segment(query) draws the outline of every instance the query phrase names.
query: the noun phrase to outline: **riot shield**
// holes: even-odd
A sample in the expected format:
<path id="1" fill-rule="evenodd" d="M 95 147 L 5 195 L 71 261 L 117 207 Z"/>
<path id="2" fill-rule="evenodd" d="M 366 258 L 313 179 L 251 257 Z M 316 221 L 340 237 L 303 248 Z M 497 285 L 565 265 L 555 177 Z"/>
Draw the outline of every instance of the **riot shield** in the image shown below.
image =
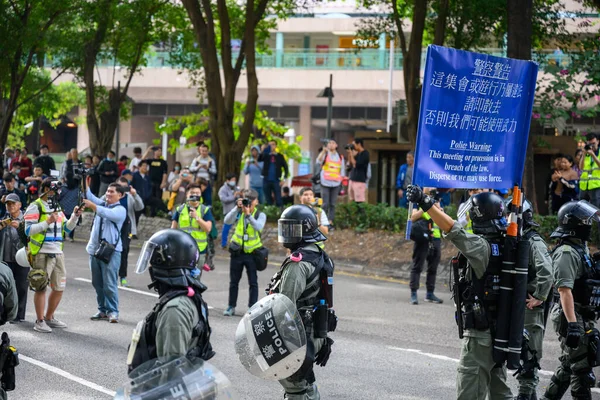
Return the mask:
<path id="1" fill-rule="evenodd" d="M 225 375 L 208 362 L 198 358 L 189 358 L 184 356 L 160 360 L 156 359 L 144 363 L 130 373 L 130 379 L 115 395 L 114 400 L 158 400 L 171 399 L 208 400 L 228 400 L 237 398 L 231 388 L 231 384 Z"/>
<path id="2" fill-rule="evenodd" d="M 272 294 L 262 299 L 249 309 L 240 322 L 236 332 L 235 349 L 241 363 L 250 373 L 260 378 L 268 380 L 279 380 L 287 378 L 295 373 L 302 365 L 306 357 L 307 343 L 306 334 L 302 320 L 296 306 L 287 296 L 280 294 Z"/>

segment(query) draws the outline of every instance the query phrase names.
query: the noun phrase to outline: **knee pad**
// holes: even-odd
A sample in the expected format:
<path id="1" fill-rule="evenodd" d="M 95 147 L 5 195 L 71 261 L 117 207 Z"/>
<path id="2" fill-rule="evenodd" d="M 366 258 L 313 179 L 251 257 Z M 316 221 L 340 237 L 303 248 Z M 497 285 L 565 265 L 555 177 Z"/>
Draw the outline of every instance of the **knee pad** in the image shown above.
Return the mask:
<path id="1" fill-rule="evenodd" d="M 551 378 L 551 384 L 546 390 L 544 395 L 544 399 L 549 400 L 560 400 L 564 395 L 567 391 L 570 385 L 570 379 L 565 381 L 560 381 L 554 374 Z"/>
<path id="2" fill-rule="evenodd" d="M 29 286 L 32 290 L 37 292 L 44 291 L 47 287 L 49 283 L 48 275 L 45 270 L 37 269 L 31 269 L 28 274 L 28 278 Z"/>
<path id="3" fill-rule="evenodd" d="M 587 369 L 588 368 L 577 371 L 574 371 L 574 373 L 579 379 L 584 389 L 585 388 L 591 388 L 595 386 L 596 382 L 596 377 L 591 368 Z"/>
<path id="4" fill-rule="evenodd" d="M 588 388 L 580 388 L 577 392 L 571 391 L 572 398 L 575 400 L 592 400 L 591 394 L 591 390 Z"/>

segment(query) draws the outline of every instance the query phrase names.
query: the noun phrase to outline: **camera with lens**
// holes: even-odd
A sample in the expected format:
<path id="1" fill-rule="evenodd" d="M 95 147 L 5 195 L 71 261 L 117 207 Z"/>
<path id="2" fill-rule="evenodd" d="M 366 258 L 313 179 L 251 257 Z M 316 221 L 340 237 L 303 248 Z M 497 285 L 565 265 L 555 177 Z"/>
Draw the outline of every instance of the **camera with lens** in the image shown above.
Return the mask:
<path id="1" fill-rule="evenodd" d="M 80 178 L 80 179 L 85 176 L 93 175 L 95 172 L 95 167 L 85 168 L 85 164 L 81 163 L 77 163 L 79 164 L 73 164 L 73 173 L 75 178 Z"/>
<path id="2" fill-rule="evenodd" d="M 345 151 L 346 150 L 355 150 L 355 148 L 354 144 L 351 143 L 344 146 Z"/>
<path id="3" fill-rule="evenodd" d="M 250 206 L 252 201 L 251 200 L 247 198 L 243 198 L 242 201 L 242 206 L 247 207 L 249 207 Z"/>
<path id="4" fill-rule="evenodd" d="M 190 195 L 192 196 L 188 197 L 187 201 L 190 202 L 199 202 L 201 198 L 201 196 L 195 195 Z"/>
<path id="5" fill-rule="evenodd" d="M 587 151 L 591 150 L 591 146 L 588 144 L 587 144 L 584 146 L 584 150 Z"/>

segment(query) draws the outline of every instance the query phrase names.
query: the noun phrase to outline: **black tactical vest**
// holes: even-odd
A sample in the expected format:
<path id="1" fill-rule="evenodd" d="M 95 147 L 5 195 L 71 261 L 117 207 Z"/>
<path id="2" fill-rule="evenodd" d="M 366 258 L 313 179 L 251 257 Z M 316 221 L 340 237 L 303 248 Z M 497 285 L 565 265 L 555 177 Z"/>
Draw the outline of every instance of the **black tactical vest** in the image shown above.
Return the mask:
<path id="1" fill-rule="evenodd" d="M 316 306 L 320 300 L 325 300 L 329 307 L 333 307 L 333 276 L 334 266 L 333 262 L 323 250 L 315 251 L 300 248 L 285 259 L 279 272 L 273 278 L 267 290 L 267 294 L 279 293 L 281 280 L 283 272 L 289 264 L 300 261 L 311 263 L 315 268 L 314 272 L 307 278 L 306 287 L 295 304 L 298 309 L 303 307 Z"/>
<path id="2" fill-rule="evenodd" d="M 575 249 L 579 256 L 583 267 L 583 273 L 579 278 L 575 279 L 573 289 L 572 291 L 574 302 L 579 304 L 580 306 L 587 307 L 591 305 L 597 310 L 600 310 L 600 305 L 593 298 L 598 296 L 598 291 L 600 291 L 600 265 L 599 267 L 586 252 L 584 247 L 581 245 L 569 242 L 561 242 L 555 251 L 564 245 L 568 245 Z"/>
<path id="3" fill-rule="evenodd" d="M 487 268 L 481 279 L 477 277 L 472 269 L 470 269 L 471 277 L 466 280 L 465 284 L 461 289 L 463 308 L 464 327 L 467 329 L 486 330 L 493 326 L 497 318 L 498 299 L 500 292 L 500 274 L 502 270 L 504 239 L 500 237 L 496 239 L 486 239 L 490 247 L 490 255 Z M 459 254 L 459 263 L 464 275 L 468 262 L 466 258 L 463 254 Z"/>
<path id="4" fill-rule="evenodd" d="M 179 296 L 187 296 L 189 290 L 173 290 L 166 293 L 160 297 L 159 301 L 150 313 L 145 317 L 143 329 L 140 335 L 140 339 L 133 357 L 132 363 L 129 367 L 129 373 L 147 361 L 157 358 L 156 341 L 157 328 L 156 327 L 156 320 L 160 312 L 169 301 Z M 194 348 L 190 349 L 186 355 L 200 358 L 204 360 L 208 360 L 213 357 L 215 353 L 212 349 L 210 342 L 211 329 L 208 322 L 208 308 L 201 295 L 197 293 L 189 299 L 192 299 L 197 308 L 200 319 L 193 330 L 192 338 L 198 338 L 197 344 Z"/>

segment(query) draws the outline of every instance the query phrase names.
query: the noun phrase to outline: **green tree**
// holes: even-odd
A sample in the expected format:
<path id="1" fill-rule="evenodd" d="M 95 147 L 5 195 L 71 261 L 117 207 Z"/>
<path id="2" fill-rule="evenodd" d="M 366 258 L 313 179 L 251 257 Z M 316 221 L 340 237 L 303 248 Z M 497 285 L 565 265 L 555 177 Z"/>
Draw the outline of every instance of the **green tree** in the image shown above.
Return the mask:
<path id="1" fill-rule="evenodd" d="M 188 143 L 194 138 L 207 134 L 214 138 L 210 130 L 210 111 L 208 108 L 199 113 L 194 113 L 179 117 L 168 118 L 164 123 L 155 123 L 156 132 L 169 134 L 168 151 L 173 155 L 180 146 L 180 138 L 184 137 Z M 302 136 L 297 136 L 294 143 L 290 144 L 283 136 L 289 129 L 268 117 L 267 112 L 256 109 L 254 115 L 254 128 L 248 139 L 247 145 L 242 154 L 249 153 L 248 143 L 260 145 L 265 144 L 270 140 L 277 141 L 279 150 L 286 159 L 301 160 L 301 149 L 297 143 L 302 140 Z M 238 102 L 234 102 L 233 135 L 235 140 L 239 140 L 244 119 L 247 114 L 247 108 L 245 104 Z M 238 175 L 242 164 L 240 154 L 237 169 L 233 170 L 226 170 L 225 174 L 235 171 Z"/>
<path id="2" fill-rule="evenodd" d="M 0 146 L 4 148 L 17 111 L 46 90 L 52 87 L 53 79 L 43 71 L 45 55 L 53 53 L 66 43 L 67 38 L 63 28 L 68 25 L 73 17 L 78 13 L 80 2 L 76 0 L 56 0 L 52 1 L 38 0 L 12 0 L 10 1 L 0 1 L 0 46 Z M 60 69 L 55 72 L 54 80 L 65 71 Z M 27 96 L 22 96 L 22 89 L 27 86 Z"/>
<path id="3" fill-rule="evenodd" d="M 167 0 L 98 0 L 84 3 L 83 10 L 70 24 L 66 29 L 70 31 L 71 41 L 56 61 L 58 65 L 68 68 L 85 90 L 87 113 L 86 120 L 92 153 L 104 155 L 112 148 L 116 129 L 120 121 L 129 117 L 130 104 L 127 95 L 132 79 L 147 63 L 150 52 L 151 45 L 167 37 L 172 30 L 164 21 L 168 9 L 176 6 Z M 111 65 L 112 77 L 111 82 L 102 82 L 95 73 L 100 63 L 108 61 Z"/>
<path id="4" fill-rule="evenodd" d="M 258 48 L 264 48 L 266 39 L 269 35 L 269 29 L 276 27 L 276 18 L 265 18 L 271 14 L 283 19 L 300 4 L 292 0 L 248 0 L 241 2 L 222 0 L 182 0 L 192 25 L 199 54 L 197 60 L 201 65 L 203 87 L 209 110 L 208 124 L 212 137 L 212 149 L 218 158 L 219 168 L 218 181 L 223 181 L 227 172 L 240 173 L 240 161 L 254 128 L 258 96 L 258 82 L 255 57 Z M 237 133 L 235 126 L 236 110 L 235 93 L 244 65 L 247 83 L 246 108 Z M 240 52 L 233 52 L 231 43 L 233 39 L 241 40 Z"/>

